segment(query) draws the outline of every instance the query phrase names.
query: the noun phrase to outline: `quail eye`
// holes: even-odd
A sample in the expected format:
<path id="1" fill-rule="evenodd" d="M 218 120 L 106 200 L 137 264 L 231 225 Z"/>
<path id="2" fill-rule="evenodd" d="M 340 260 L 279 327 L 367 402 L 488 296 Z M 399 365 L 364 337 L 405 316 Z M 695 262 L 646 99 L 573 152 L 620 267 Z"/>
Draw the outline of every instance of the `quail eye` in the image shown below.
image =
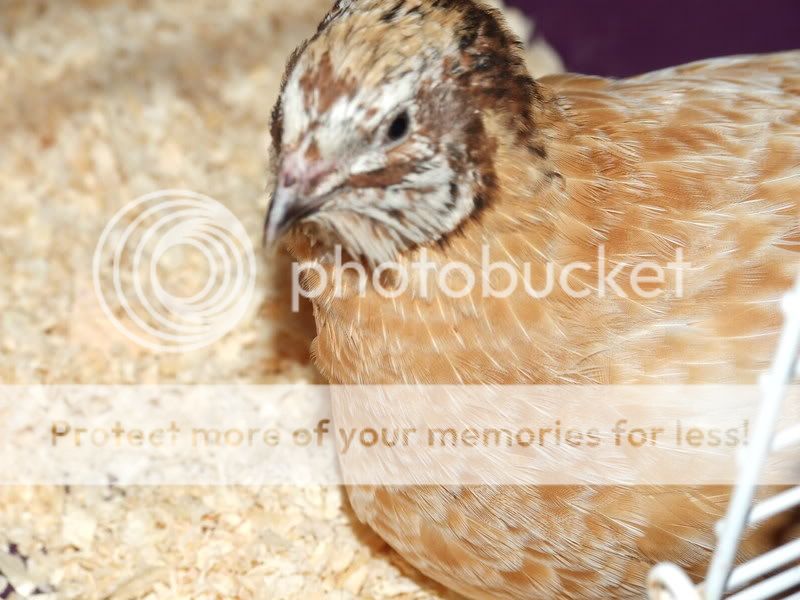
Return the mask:
<path id="1" fill-rule="evenodd" d="M 408 111 L 403 111 L 391 123 L 387 132 L 387 137 L 389 142 L 397 142 L 404 138 L 408 134 L 410 126 L 410 117 Z"/>

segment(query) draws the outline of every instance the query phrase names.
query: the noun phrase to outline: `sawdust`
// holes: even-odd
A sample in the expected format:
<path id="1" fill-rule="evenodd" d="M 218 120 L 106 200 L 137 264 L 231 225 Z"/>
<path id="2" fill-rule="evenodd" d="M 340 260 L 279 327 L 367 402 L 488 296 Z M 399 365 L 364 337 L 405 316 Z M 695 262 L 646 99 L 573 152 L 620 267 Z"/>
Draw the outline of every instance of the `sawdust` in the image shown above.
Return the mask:
<path id="1" fill-rule="evenodd" d="M 188 188 L 213 197 L 229 207 L 257 242 L 266 202 L 264 190 L 269 117 L 287 55 L 302 38 L 310 34 L 329 5 L 328 1 L 110 0 L 5 0 L 0 6 L 0 247 L 0 382 L 7 384 L 62 383 L 263 383 L 319 380 L 307 357 L 314 326 L 309 314 L 293 315 L 288 306 L 285 263 L 260 261 L 256 303 L 231 334 L 207 349 L 175 355 L 155 355 L 122 337 L 103 316 L 92 287 L 91 261 L 99 235 L 113 212 L 137 196 L 162 189 Z M 40 599 L 325 598 L 439 598 L 447 594 L 408 567 L 375 535 L 353 519 L 340 488 L 120 488 L 110 485 L 104 488 L 0 488 L 0 597 Z M 538 42 L 532 53 L 532 67 L 538 75 L 561 67 L 545 43 Z M 515 27 L 527 35 L 530 25 L 515 14 Z"/>

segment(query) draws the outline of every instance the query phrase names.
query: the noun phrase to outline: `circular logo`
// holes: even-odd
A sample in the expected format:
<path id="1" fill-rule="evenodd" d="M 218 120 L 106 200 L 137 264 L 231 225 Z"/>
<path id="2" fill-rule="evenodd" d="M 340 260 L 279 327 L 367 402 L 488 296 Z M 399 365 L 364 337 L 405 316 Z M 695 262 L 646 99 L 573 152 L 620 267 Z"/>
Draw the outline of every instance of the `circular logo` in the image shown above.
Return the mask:
<path id="1" fill-rule="evenodd" d="M 114 215 L 100 237 L 93 259 L 93 280 L 96 293 L 105 314 L 121 333 L 139 345 L 158 352 L 183 352 L 209 346 L 231 331 L 245 315 L 252 301 L 256 279 L 255 256 L 252 243 L 243 225 L 230 210 L 212 198 L 191 191 L 165 190 L 143 196 L 129 203 Z"/>

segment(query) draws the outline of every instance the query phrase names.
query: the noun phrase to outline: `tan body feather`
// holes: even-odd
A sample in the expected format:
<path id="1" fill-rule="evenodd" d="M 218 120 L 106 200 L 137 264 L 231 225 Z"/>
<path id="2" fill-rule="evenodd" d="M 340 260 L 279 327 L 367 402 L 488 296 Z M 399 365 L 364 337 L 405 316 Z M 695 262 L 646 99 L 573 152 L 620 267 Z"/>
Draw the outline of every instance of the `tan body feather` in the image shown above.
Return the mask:
<path id="1" fill-rule="evenodd" d="M 458 301 L 437 294 L 425 301 L 404 295 L 393 302 L 368 290 L 365 297 L 335 298 L 330 290 L 314 304 L 318 333 L 313 350 L 321 372 L 333 383 L 750 383 L 768 364 L 780 325 L 779 298 L 790 285 L 800 262 L 800 52 L 764 56 L 716 59 L 622 81 L 572 75 L 543 78 L 543 97 L 536 109 L 537 125 L 548 151 L 541 164 L 531 164 L 529 151 L 504 142 L 502 126 L 488 122 L 489 135 L 495 136 L 500 196 L 443 247 L 428 250 L 435 260 L 479 264 L 482 243 L 489 244 L 493 259 L 533 263 L 583 261 L 595 264 L 599 244 L 606 246 L 609 264 L 647 260 L 667 264 L 680 246 L 692 268 L 687 272 L 684 298 L 666 294 L 654 299 L 609 297 L 577 300 L 558 293 L 537 301 L 522 292 L 505 299 L 484 299 L 479 293 Z M 465 488 L 458 492 L 432 487 L 350 489 L 353 509 L 407 559 L 427 574 L 473 598 L 558 598 L 641 597 L 646 570 L 657 560 L 672 560 L 691 569 L 701 568 L 713 544 L 712 525 L 727 505 L 726 490 L 699 489 L 550 487 Z M 349 414 L 367 407 L 336 406 L 338 421 L 345 427 Z M 303 241 L 295 238 L 292 249 L 299 258 L 314 257 Z"/>

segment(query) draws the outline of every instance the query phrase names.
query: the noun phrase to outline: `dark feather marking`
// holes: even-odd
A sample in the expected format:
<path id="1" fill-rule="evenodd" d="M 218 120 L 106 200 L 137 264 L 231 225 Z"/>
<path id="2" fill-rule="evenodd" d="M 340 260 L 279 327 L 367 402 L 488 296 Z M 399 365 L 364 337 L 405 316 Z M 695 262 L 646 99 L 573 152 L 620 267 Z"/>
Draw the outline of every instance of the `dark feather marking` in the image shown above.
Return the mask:
<path id="1" fill-rule="evenodd" d="M 518 141 L 525 142 L 535 129 L 532 107 L 537 100 L 541 101 L 541 92 L 528 71 L 521 54 L 522 42 L 503 26 L 500 13 L 493 9 L 485 8 L 471 2 L 457 3 L 462 13 L 462 19 L 457 32 L 463 70 L 464 85 L 474 94 L 478 96 L 478 107 L 485 110 L 492 110 L 506 117 L 510 130 L 516 133 Z"/>
<path id="2" fill-rule="evenodd" d="M 271 115 L 271 120 L 270 131 L 273 149 L 276 154 L 280 151 L 282 145 L 283 129 L 283 111 L 281 98 L 279 97 L 274 106 Z"/>
<path id="3" fill-rule="evenodd" d="M 320 33 L 327 29 L 331 22 L 339 18 L 344 14 L 345 10 L 342 5 L 342 0 L 337 0 L 333 7 L 320 23 L 317 30 L 317 35 L 314 37 L 318 37 Z"/>
<path id="4" fill-rule="evenodd" d="M 347 182 L 348 186 L 355 188 L 385 188 L 398 185 L 402 183 L 408 174 L 414 172 L 414 163 L 398 163 L 384 168 L 365 173 L 350 176 Z"/>
<path id="5" fill-rule="evenodd" d="M 409 16 L 415 14 L 421 17 L 425 17 L 428 13 L 424 11 L 422 5 L 417 5 L 412 7 L 407 10 L 406 15 Z"/>
<path id="6" fill-rule="evenodd" d="M 276 153 L 279 152 L 282 144 L 283 130 L 283 117 L 282 96 L 291 75 L 296 67 L 300 57 L 307 47 L 310 41 L 306 41 L 293 51 L 288 60 L 286 68 L 282 78 L 278 99 L 272 110 L 270 130 L 273 147 Z"/>
<path id="7" fill-rule="evenodd" d="M 547 159 L 548 155 L 546 148 L 541 144 L 533 141 L 528 143 L 527 147 L 530 152 L 535 155 L 542 159 Z"/>
<path id="8" fill-rule="evenodd" d="M 446 206 L 448 210 L 454 210 L 457 204 L 458 188 L 457 184 L 454 182 L 450 182 L 450 197 L 448 201 Z"/>
<path id="9" fill-rule="evenodd" d="M 550 181 L 552 181 L 557 179 L 561 181 L 563 185 L 565 181 L 565 180 L 564 176 L 560 173 L 556 171 L 548 171 L 543 175 Z"/>
<path id="10" fill-rule="evenodd" d="M 399 13 L 401 8 L 404 6 L 405 2 L 404 0 L 398 0 L 398 2 L 390 9 L 384 13 L 381 17 L 381 21 L 386 23 L 390 23 L 394 21 L 397 17 Z"/>

